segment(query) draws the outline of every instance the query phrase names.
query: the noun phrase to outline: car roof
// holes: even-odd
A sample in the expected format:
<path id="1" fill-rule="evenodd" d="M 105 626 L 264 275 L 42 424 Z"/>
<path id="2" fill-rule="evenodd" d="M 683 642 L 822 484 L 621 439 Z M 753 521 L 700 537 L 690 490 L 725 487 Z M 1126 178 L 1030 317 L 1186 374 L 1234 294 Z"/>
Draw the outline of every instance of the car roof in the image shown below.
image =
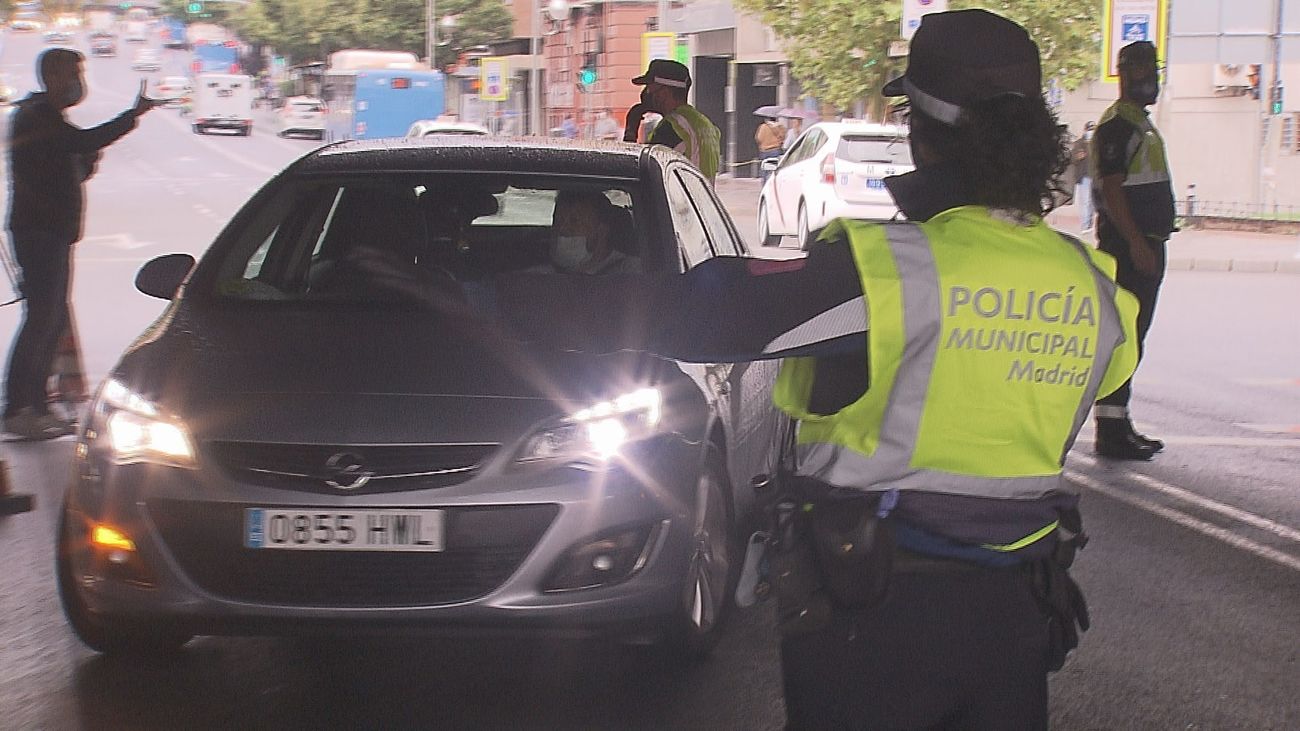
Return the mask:
<path id="1" fill-rule="evenodd" d="M 296 173 L 311 174 L 380 171 L 453 171 L 540 174 L 577 177 L 640 179 L 644 158 L 656 159 L 660 165 L 681 156 L 665 147 L 606 141 L 583 141 L 544 137 L 505 137 L 481 135 L 460 135 L 347 141 L 324 146 L 300 159 L 293 169 Z"/>
<path id="2" fill-rule="evenodd" d="M 819 128 L 834 136 L 852 135 L 857 136 L 906 137 L 909 131 L 907 126 L 902 125 L 888 124 L 851 120 L 837 122 L 819 122 L 808 129 Z"/>

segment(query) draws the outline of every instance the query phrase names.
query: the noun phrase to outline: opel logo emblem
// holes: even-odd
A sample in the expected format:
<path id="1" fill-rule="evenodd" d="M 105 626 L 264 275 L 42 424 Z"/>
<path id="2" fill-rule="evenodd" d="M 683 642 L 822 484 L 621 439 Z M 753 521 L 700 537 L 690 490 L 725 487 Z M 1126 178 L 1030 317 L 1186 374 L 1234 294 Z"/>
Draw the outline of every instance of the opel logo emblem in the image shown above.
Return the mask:
<path id="1" fill-rule="evenodd" d="M 331 487 L 342 490 L 355 490 L 361 488 L 374 476 L 374 472 L 364 468 L 361 456 L 351 452 L 338 452 L 329 457 L 325 464 L 325 483 Z"/>

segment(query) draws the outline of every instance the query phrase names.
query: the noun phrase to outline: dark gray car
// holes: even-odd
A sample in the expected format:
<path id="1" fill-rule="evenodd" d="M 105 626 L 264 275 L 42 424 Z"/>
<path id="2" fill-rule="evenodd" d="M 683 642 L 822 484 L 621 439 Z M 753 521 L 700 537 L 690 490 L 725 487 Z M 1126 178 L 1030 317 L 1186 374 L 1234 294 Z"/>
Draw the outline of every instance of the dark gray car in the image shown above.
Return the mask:
<path id="1" fill-rule="evenodd" d="M 59 584 L 69 622 L 88 646 L 103 651 L 174 648 L 196 634 L 397 631 L 558 633 L 659 641 L 696 655 L 715 642 L 740 565 L 739 538 L 752 506 L 750 481 L 772 472 L 789 425 L 769 404 L 776 364 L 706 365 L 678 363 L 628 351 L 600 355 L 561 351 L 512 337 L 501 311 L 495 283 L 515 272 L 552 276 L 557 287 L 606 265 L 562 260 L 572 200 L 595 201 L 608 240 L 605 255 L 621 271 L 682 271 L 714 256 L 745 253 L 733 224 L 700 174 L 675 152 L 613 143 L 596 147 L 542 140 L 435 138 L 338 143 L 292 164 L 240 210 L 197 265 L 186 254 L 159 258 L 142 268 L 136 286 L 172 301 L 159 320 L 130 347 L 99 391 L 77 445 L 76 476 L 67 497 L 59 551 Z M 655 328 L 654 314 L 610 302 L 614 328 Z"/>

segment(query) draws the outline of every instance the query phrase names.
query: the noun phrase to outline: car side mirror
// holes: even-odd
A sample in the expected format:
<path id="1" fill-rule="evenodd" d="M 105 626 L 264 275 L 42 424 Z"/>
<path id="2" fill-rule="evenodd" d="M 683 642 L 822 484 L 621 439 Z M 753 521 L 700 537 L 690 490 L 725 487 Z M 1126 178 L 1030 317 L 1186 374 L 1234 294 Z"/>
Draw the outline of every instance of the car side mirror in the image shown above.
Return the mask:
<path id="1" fill-rule="evenodd" d="M 770 158 L 763 160 L 760 164 L 760 169 L 764 172 L 772 172 L 776 170 L 779 164 L 779 158 Z"/>
<path id="2" fill-rule="evenodd" d="M 166 300 L 171 300 L 195 264 L 195 258 L 189 254 L 177 253 L 157 257 L 145 263 L 138 272 L 135 281 L 136 288 L 144 294 Z"/>

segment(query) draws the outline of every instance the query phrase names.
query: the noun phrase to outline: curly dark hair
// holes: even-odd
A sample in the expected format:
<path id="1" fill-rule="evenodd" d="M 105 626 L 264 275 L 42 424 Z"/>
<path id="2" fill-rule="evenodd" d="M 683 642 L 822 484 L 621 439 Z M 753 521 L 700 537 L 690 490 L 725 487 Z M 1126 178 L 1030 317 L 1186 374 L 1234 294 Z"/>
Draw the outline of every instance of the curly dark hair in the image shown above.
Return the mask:
<path id="1" fill-rule="evenodd" d="M 978 204 L 995 208 L 1010 209 L 1034 215 L 1047 215 L 1066 195 L 1060 179 L 1070 164 L 1066 134 L 1041 96 L 1029 97 L 1006 95 L 967 106 L 958 124 L 951 127 L 913 108 L 907 111 L 911 136 L 957 167 Z"/>

